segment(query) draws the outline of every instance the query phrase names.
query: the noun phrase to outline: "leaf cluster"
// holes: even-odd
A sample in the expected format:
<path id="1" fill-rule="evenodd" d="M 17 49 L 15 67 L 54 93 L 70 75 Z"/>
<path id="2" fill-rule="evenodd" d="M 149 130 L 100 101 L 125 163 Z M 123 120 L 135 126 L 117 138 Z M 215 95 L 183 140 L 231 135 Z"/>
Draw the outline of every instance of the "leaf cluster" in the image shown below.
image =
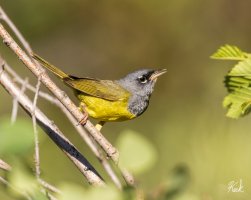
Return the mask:
<path id="1" fill-rule="evenodd" d="M 233 118 L 238 118 L 246 115 L 250 112 L 251 108 L 251 54 L 245 52 L 241 50 L 235 46 L 226 45 L 219 48 L 216 53 L 215 53 L 210 57 L 214 59 L 226 60 L 230 60 L 239 61 L 234 66 L 227 74 L 224 81 L 226 87 L 228 91 L 228 95 L 224 98 L 223 105 L 224 107 L 228 108 L 227 116 Z"/>

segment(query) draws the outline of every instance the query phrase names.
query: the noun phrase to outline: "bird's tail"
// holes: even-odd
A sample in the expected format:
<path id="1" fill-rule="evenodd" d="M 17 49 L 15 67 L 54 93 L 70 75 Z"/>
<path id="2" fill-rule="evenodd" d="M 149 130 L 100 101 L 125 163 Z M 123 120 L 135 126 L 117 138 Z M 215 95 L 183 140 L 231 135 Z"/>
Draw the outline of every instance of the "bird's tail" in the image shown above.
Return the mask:
<path id="1" fill-rule="evenodd" d="M 68 75 L 56 67 L 45 60 L 36 54 L 34 53 L 32 53 L 32 57 L 36 60 L 43 66 L 45 67 L 57 76 L 62 79 L 67 78 L 70 76 Z"/>

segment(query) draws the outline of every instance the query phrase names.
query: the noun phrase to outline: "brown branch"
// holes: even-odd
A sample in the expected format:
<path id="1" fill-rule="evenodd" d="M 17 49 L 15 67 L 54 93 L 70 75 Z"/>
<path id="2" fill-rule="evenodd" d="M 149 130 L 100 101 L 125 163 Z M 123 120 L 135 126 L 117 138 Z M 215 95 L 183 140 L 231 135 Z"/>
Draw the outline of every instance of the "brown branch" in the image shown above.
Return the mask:
<path id="1" fill-rule="evenodd" d="M 76 148 L 61 132 L 55 124 L 51 121 L 36 107 L 35 112 L 36 119 L 38 124 L 44 131 L 53 141 L 70 159 L 80 171 L 86 178 L 89 183 L 96 186 L 100 186 L 104 185 L 103 179 L 101 177 L 98 173 L 93 167 L 86 159 Z M 0 73 L 0 83 L 6 90 L 9 94 L 15 98 L 17 98 L 19 103 L 26 112 L 31 116 L 33 111 L 33 103 L 25 94 L 21 94 L 20 90 L 13 82 L 6 72 L 2 70 Z"/>
<path id="2" fill-rule="evenodd" d="M 112 168 L 108 161 L 103 154 L 103 153 L 96 144 L 91 137 L 90 137 L 82 126 L 77 126 L 75 125 L 74 127 L 78 132 L 83 139 L 89 147 L 96 157 L 100 162 L 104 168 L 108 175 L 116 186 L 118 187 L 116 188 L 122 189 L 122 187 L 121 183 L 116 174 Z M 77 123 L 76 119 L 72 116 L 62 104 L 58 101 L 57 106 L 59 106 L 64 113 L 73 125 Z"/>
<path id="3" fill-rule="evenodd" d="M 118 188 L 121 189 L 122 187 L 121 183 L 116 174 L 109 163 L 104 156 L 102 151 L 100 151 L 98 147 L 95 143 L 95 142 L 85 130 L 82 126 L 76 126 L 77 122 L 76 120 L 68 111 L 62 104 L 59 100 L 49 94 L 42 91 L 39 91 L 39 96 L 53 104 L 60 108 L 60 109 L 74 126 L 74 127 L 78 132 L 83 139 L 90 148 L 94 154 L 103 166 L 105 170 L 111 179 Z M 5 65 L 5 70 L 12 76 L 15 81 L 22 85 L 24 84 L 25 80 L 23 80 L 6 62 Z M 33 86 L 27 83 L 26 88 L 35 93 L 37 89 Z"/>
<path id="4" fill-rule="evenodd" d="M 94 153 L 105 169 L 112 180 L 118 188 L 121 188 L 121 184 L 119 180 L 108 162 L 101 151 L 100 150 L 96 145 L 94 141 L 89 136 L 83 128 L 82 126 L 74 126 L 82 138 L 84 139 L 87 144 L 91 149 Z M 27 52 L 32 52 L 32 50 L 29 44 L 25 39 L 20 32 L 15 26 L 0 6 L 0 19 L 2 18 L 9 26 L 12 30 L 17 36 L 21 43 L 23 45 Z M 50 95 L 46 93 L 42 92 L 38 95 L 53 103 L 59 107 L 65 114 L 69 119 L 73 125 L 75 125 L 76 121 L 63 105 L 56 99 L 54 98 Z M 126 169 L 119 169 L 125 181 L 128 185 L 134 186 L 135 183 L 134 178 Z M 15 73 L 15 71 L 10 68 L 7 68 L 9 66 L 6 66 L 7 69 L 19 83 L 23 84 L 23 80 Z M 28 83 L 27 88 L 32 91 L 35 92 L 35 88 L 29 84 Z M 117 159 L 115 155 L 113 160 L 117 161 Z M 92 126 L 94 130 L 96 129 Z M 103 143 L 105 146 L 105 141 Z M 109 149 L 109 144 L 108 147 Z M 118 153 L 117 156 L 118 158 Z"/>
<path id="5" fill-rule="evenodd" d="M 84 117 L 84 115 L 78 108 L 63 91 L 59 89 L 56 85 L 49 77 L 41 66 L 37 65 L 35 65 L 29 57 L 18 45 L 9 34 L 3 26 L 4 25 L 0 24 L 0 36 L 2 37 L 3 41 L 18 57 L 32 72 L 35 75 L 39 78 L 40 78 L 42 83 L 50 90 L 77 120 L 79 123 Z M 96 129 L 90 121 L 87 121 L 85 125 L 84 126 L 99 145 L 102 147 L 109 157 L 111 157 L 113 161 L 117 164 L 119 158 L 119 154 L 116 148 L 112 146 L 110 142 Z"/>

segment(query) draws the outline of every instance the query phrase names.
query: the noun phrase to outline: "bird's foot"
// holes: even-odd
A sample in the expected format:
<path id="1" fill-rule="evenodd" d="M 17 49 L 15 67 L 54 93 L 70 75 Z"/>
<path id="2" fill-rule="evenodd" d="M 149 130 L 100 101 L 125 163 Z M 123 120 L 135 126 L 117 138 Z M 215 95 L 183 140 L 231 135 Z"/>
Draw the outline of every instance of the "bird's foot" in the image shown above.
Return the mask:
<path id="1" fill-rule="evenodd" d="M 80 111 L 84 114 L 84 117 L 78 122 L 77 126 L 80 125 L 85 125 L 87 121 L 89 116 L 87 111 L 86 110 L 86 105 L 82 103 L 81 103 L 79 107 Z"/>

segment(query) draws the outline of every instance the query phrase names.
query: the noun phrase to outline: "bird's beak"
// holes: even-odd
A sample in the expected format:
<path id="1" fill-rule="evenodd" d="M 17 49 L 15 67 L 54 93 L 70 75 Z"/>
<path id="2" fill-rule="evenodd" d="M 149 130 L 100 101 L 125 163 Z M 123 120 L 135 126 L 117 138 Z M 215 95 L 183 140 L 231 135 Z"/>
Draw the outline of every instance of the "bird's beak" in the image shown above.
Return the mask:
<path id="1" fill-rule="evenodd" d="M 157 70 L 150 76 L 150 80 L 152 81 L 156 81 L 159 76 L 167 72 L 167 70 L 165 69 L 159 69 L 161 70 Z"/>

